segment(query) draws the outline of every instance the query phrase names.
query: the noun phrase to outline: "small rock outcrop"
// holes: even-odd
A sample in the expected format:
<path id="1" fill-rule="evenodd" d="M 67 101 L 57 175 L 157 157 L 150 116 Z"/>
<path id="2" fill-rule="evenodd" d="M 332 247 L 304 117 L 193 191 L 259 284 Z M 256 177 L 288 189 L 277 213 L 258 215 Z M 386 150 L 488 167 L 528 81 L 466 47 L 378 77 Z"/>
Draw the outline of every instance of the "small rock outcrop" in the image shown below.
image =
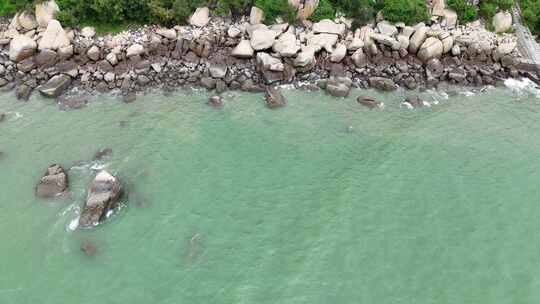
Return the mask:
<path id="1" fill-rule="evenodd" d="M 512 15 L 508 12 L 498 12 L 493 18 L 492 24 L 494 28 L 496 33 L 500 33 L 505 32 L 511 29 L 512 25 Z"/>
<path id="2" fill-rule="evenodd" d="M 369 79 L 369 83 L 371 87 L 384 91 L 392 91 L 397 90 L 398 86 L 396 85 L 392 79 L 381 77 L 370 77 Z"/>
<path id="3" fill-rule="evenodd" d="M 371 97 L 365 96 L 361 96 L 357 98 L 357 102 L 369 108 L 369 109 L 380 108 L 382 104 L 373 98 Z"/>
<path id="4" fill-rule="evenodd" d="M 286 105 L 286 100 L 284 96 L 282 94 L 279 89 L 272 87 L 267 87 L 266 90 L 265 94 L 266 106 L 269 108 L 273 109 L 283 107 Z"/>
<path id="5" fill-rule="evenodd" d="M 66 194 L 69 186 L 68 181 L 68 177 L 63 167 L 57 164 L 55 164 L 48 167 L 47 171 L 38 184 L 36 188 L 36 196 L 42 198 L 54 198 Z"/>
<path id="6" fill-rule="evenodd" d="M 122 186 L 118 179 L 106 171 L 102 171 L 97 174 L 89 189 L 86 202 L 79 220 L 79 227 L 84 228 L 91 228 L 97 226 L 105 217 L 108 211 L 113 210 L 116 206 L 117 202 L 121 199 L 123 192 Z"/>
<path id="7" fill-rule="evenodd" d="M 53 77 L 46 83 L 38 88 L 39 91 L 43 96 L 53 98 L 60 96 L 69 86 L 71 83 L 71 76 L 60 74 Z"/>

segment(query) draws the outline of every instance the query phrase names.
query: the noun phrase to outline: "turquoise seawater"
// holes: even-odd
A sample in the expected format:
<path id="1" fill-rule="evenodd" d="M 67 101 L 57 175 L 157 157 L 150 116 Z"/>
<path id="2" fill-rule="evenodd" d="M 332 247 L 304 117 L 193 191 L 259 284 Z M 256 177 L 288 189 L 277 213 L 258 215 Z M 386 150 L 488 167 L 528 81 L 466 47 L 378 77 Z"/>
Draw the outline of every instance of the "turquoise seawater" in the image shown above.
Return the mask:
<path id="1" fill-rule="evenodd" d="M 496 87 L 472 95 L 459 88 L 451 95 L 430 91 L 422 94 L 433 106 L 414 111 L 399 106 L 406 92 L 354 91 L 349 99 L 336 99 L 319 92 L 284 90 L 289 106 L 278 110 L 265 109 L 262 94 L 230 93 L 225 96 L 225 106 L 219 110 L 205 105 L 208 95 L 205 91 L 180 92 L 167 96 L 157 92 L 141 96 L 134 104 L 123 104 L 112 96 L 93 96 L 94 101 L 84 110 L 61 112 L 53 102 L 34 95 L 28 103 L 17 102 L 11 93 L 0 94 L 0 109 L 9 115 L 0 125 L 0 281 L 0 304 L 188 303 L 375 303 L 379 304 L 540 303 L 540 100 L 535 94 Z M 101 167 L 119 176 L 131 193 L 124 207 L 98 229 L 81 231 L 73 227 L 86 195 L 86 186 Z M 34 187 L 48 165 L 61 162 L 68 170 L 72 196 L 66 200 L 42 201 L 34 197 Z M 369 110 L 356 103 L 355 96 L 372 95 L 387 104 L 383 110 Z M 113 150 L 111 158 L 101 162 L 91 161 L 96 150 L 107 147 Z M 88 257 L 79 247 L 88 242 L 97 248 L 96 256 Z"/>

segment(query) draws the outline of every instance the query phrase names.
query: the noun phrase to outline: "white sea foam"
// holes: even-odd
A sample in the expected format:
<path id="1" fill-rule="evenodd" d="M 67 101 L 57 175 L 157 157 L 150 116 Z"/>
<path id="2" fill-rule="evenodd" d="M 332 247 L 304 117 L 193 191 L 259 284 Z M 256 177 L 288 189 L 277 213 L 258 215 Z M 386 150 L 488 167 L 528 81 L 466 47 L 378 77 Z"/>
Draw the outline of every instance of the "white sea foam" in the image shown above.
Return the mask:
<path id="1" fill-rule="evenodd" d="M 519 79 L 509 78 L 504 81 L 505 86 L 515 92 L 519 94 L 528 93 L 534 94 L 537 98 L 540 98 L 540 90 L 536 84 L 532 81 L 530 79 L 526 78 Z"/>
<path id="2" fill-rule="evenodd" d="M 414 109 L 414 107 L 408 102 L 403 102 L 399 105 L 402 107 L 406 108 L 410 110 Z"/>
<path id="3" fill-rule="evenodd" d="M 71 220 L 67 227 L 69 231 L 74 231 L 78 228 L 79 222 L 79 217 L 74 218 L 76 219 Z"/>

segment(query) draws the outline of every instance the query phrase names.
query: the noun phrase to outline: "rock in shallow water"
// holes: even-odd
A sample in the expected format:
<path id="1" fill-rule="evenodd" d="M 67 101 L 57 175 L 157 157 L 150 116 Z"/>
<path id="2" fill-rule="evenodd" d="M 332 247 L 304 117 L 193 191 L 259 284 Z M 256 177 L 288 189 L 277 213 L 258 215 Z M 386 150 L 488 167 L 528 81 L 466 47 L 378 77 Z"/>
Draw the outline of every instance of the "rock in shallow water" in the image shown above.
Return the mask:
<path id="1" fill-rule="evenodd" d="M 82 213 L 79 220 L 79 227 L 84 228 L 91 228 L 97 226 L 105 217 L 108 211 L 114 209 L 117 203 L 122 196 L 123 192 L 122 186 L 118 179 L 106 171 L 101 171 L 97 175 L 92 183 L 88 192 L 88 196 Z"/>
<path id="2" fill-rule="evenodd" d="M 286 101 L 284 97 L 281 93 L 279 89 L 272 87 L 267 87 L 266 90 L 265 98 L 267 107 L 273 109 L 283 107 L 286 105 Z"/>
<path id="3" fill-rule="evenodd" d="M 67 75 L 61 74 L 53 77 L 45 84 L 39 87 L 38 89 L 41 94 L 46 97 L 50 97 L 52 98 L 60 96 L 69 86 L 71 83 L 71 77 Z"/>
<path id="4" fill-rule="evenodd" d="M 382 104 L 373 98 L 366 96 L 361 96 L 357 98 L 357 102 L 369 108 L 370 109 L 379 108 L 383 105 Z"/>
<path id="5" fill-rule="evenodd" d="M 57 164 L 55 164 L 48 167 L 47 171 L 38 184 L 36 188 L 36 196 L 43 198 L 52 198 L 57 197 L 66 193 L 68 188 L 68 178 L 63 167 Z"/>
<path id="6" fill-rule="evenodd" d="M 221 97 L 219 96 L 213 96 L 209 98 L 208 104 L 214 107 L 219 107 L 223 105 L 223 102 Z"/>

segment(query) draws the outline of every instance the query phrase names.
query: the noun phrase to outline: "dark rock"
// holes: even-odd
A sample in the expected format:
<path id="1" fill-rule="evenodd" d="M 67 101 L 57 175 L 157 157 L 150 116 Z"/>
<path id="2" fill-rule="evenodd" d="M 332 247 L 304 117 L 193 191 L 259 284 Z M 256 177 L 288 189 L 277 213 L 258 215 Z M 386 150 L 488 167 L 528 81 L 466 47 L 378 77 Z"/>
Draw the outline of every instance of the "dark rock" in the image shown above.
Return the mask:
<path id="1" fill-rule="evenodd" d="M 36 188 L 36 196 L 43 198 L 52 198 L 60 196 L 66 193 L 68 188 L 68 177 L 64 170 L 62 166 L 55 164 L 48 167 L 47 171 L 38 184 Z"/>
<path id="2" fill-rule="evenodd" d="M 213 96 L 209 98 L 208 104 L 214 107 L 219 107 L 223 105 L 223 102 L 221 97 L 219 96 Z"/>
<path id="3" fill-rule="evenodd" d="M 20 72 L 27 73 L 34 69 L 36 66 L 36 65 L 33 58 L 28 58 L 24 60 L 17 64 L 17 68 Z"/>
<path id="4" fill-rule="evenodd" d="M 280 90 L 274 87 L 267 87 L 266 90 L 265 94 L 266 106 L 269 108 L 273 109 L 283 107 L 286 105 L 286 100 L 280 91 Z"/>
<path id="5" fill-rule="evenodd" d="M 32 87 L 26 84 L 22 84 L 17 88 L 16 92 L 16 96 L 18 100 L 21 100 L 26 101 L 29 99 L 33 89 Z"/>
<path id="6" fill-rule="evenodd" d="M 59 99 L 59 105 L 61 110 L 81 109 L 86 107 L 88 103 L 88 98 L 84 96 L 64 96 L 60 98 Z"/>
<path id="7" fill-rule="evenodd" d="M 370 109 L 378 108 L 381 107 L 381 103 L 377 101 L 373 98 L 366 96 L 361 96 L 357 98 L 357 102 L 369 108 Z"/>
<path id="8" fill-rule="evenodd" d="M 369 79 L 369 83 L 371 87 L 384 91 L 392 91 L 397 90 L 397 86 L 392 79 L 381 77 L 370 77 Z"/>
<path id="9" fill-rule="evenodd" d="M 47 83 L 43 85 L 38 88 L 39 91 L 43 96 L 52 98 L 60 96 L 69 86 L 71 83 L 71 78 L 67 75 L 63 74 L 59 74 L 51 78 Z"/>
<path id="10" fill-rule="evenodd" d="M 97 226 L 106 216 L 109 211 L 114 209 L 117 203 L 122 196 L 123 192 L 122 186 L 118 179 L 105 171 L 102 171 L 97 174 L 89 189 L 87 199 L 81 215 L 79 219 L 79 227 L 84 228 L 91 228 Z"/>
<path id="11" fill-rule="evenodd" d="M 137 78 L 137 84 L 141 85 L 142 86 L 143 86 L 147 85 L 150 81 L 150 80 L 147 76 L 143 75 L 139 75 Z"/>
<path id="12" fill-rule="evenodd" d="M 338 97 L 347 97 L 349 94 L 351 90 L 352 85 L 352 81 L 350 78 L 344 77 L 339 77 L 331 76 L 327 81 L 325 86 L 326 92 L 333 96 Z"/>
<path id="13" fill-rule="evenodd" d="M 57 57 L 57 53 L 55 51 L 47 49 L 45 49 L 40 51 L 40 53 L 35 56 L 35 64 L 39 67 L 48 67 L 53 66 L 56 62 Z"/>
<path id="14" fill-rule="evenodd" d="M 0 112 L 0 122 L 3 122 L 6 118 L 7 114 L 2 112 Z"/>
<path id="15" fill-rule="evenodd" d="M 131 103 L 137 100 L 137 96 L 135 92 L 128 92 L 125 94 L 123 94 L 123 98 L 122 99 L 124 103 Z"/>
<path id="16" fill-rule="evenodd" d="M 105 148 L 97 151 L 94 156 L 94 160 L 98 160 L 96 161 L 102 160 L 111 156 L 113 152 L 114 151 L 110 148 Z"/>

